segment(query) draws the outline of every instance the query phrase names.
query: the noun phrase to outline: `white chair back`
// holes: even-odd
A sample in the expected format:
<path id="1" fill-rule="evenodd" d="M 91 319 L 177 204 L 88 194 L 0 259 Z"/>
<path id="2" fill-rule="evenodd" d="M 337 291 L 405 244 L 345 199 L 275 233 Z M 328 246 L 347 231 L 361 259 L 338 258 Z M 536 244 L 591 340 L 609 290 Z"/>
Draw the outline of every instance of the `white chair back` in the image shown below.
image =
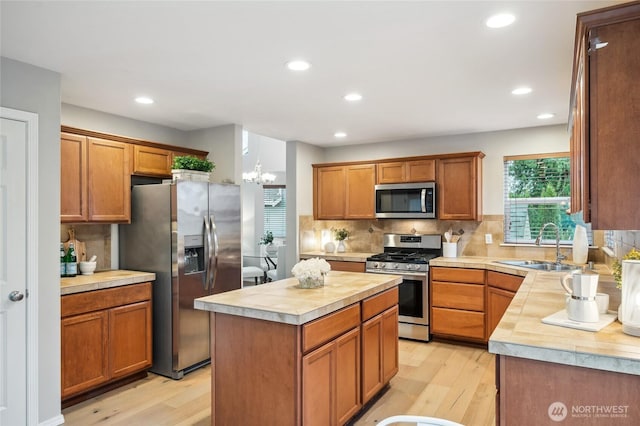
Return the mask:
<path id="1" fill-rule="evenodd" d="M 275 281 L 283 279 L 287 277 L 286 256 L 286 245 L 282 245 L 277 247 L 277 259 L 274 259 L 277 265 L 277 268 L 267 271 L 267 276 L 271 281 Z"/>
<path id="2" fill-rule="evenodd" d="M 431 417 L 410 415 L 397 415 L 382 420 L 375 425 L 378 426 L 384 426 L 404 422 L 404 423 L 409 422 L 414 423 L 418 426 L 464 426 L 458 423 L 444 419 Z"/>

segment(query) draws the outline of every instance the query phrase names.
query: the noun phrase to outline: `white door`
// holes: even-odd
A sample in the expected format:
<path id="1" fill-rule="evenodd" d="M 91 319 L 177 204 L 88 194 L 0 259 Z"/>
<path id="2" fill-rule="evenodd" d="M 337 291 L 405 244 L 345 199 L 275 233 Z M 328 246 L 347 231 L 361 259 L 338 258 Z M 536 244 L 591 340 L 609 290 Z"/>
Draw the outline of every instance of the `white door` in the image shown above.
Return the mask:
<path id="1" fill-rule="evenodd" d="M 28 283 L 28 274 L 26 262 L 27 243 L 30 239 L 28 226 L 31 217 L 28 213 L 30 198 L 28 192 L 31 175 L 27 155 L 29 147 L 30 132 L 37 133 L 37 115 L 3 108 L 0 120 L 0 426 L 30 424 L 32 419 L 27 410 L 27 364 L 28 354 L 27 349 L 28 307 L 34 306 L 27 299 Z M 36 125 L 34 130 L 33 119 Z"/>

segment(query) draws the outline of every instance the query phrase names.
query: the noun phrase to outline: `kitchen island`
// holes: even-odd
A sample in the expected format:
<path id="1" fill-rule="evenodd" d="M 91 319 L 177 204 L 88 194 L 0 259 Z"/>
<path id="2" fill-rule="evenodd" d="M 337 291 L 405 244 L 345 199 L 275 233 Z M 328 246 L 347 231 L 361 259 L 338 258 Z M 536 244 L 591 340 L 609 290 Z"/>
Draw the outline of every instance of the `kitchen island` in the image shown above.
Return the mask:
<path id="1" fill-rule="evenodd" d="M 401 281 L 399 276 L 331 271 L 326 278 L 324 287 L 313 289 L 299 289 L 297 279 L 292 278 L 197 299 L 194 308 L 211 311 L 212 349 L 212 424 L 252 424 L 315 425 L 344 424 L 358 412 L 364 404 L 382 389 L 396 373 L 398 368 L 398 286 Z"/>
<path id="2" fill-rule="evenodd" d="M 596 333 L 542 323 L 542 319 L 565 308 L 565 293 L 560 284 L 560 279 L 566 272 L 541 272 L 500 264 L 489 258 L 464 257 L 452 259 L 441 258 L 430 263 L 446 267 L 479 268 L 501 272 L 526 271 L 526 277 L 489 340 L 489 351 L 497 355 L 496 381 L 498 388 L 496 417 L 501 425 L 577 424 L 582 425 L 640 425 L 640 407 L 637 403 L 640 392 L 640 338 L 624 334 L 620 323 L 616 321 Z M 605 266 L 597 270 L 600 274 L 600 291 L 611 292 L 611 309 L 617 309 L 620 294 Z"/>

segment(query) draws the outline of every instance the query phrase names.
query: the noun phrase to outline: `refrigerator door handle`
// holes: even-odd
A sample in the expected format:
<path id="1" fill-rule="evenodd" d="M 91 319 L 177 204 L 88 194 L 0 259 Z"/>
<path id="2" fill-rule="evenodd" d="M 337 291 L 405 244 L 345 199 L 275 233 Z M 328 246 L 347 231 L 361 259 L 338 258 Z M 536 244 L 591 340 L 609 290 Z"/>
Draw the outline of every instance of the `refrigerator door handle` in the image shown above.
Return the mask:
<path id="1" fill-rule="evenodd" d="M 214 215 L 210 215 L 210 227 L 212 236 L 213 244 L 212 258 L 213 264 L 211 269 L 210 278 L 210 284 L 209 288 L 212 292 L 215 286 L 215 281 L 217 273 L 218 261 L 218 256 L 219 244 L 216 224 L 215 223 Z"/>
<path id="2" fill-rule="evenodd" d="M 212 235 L 209 221 L 207 217 L 203 217 L 204 221 L 205 231 L 207 241 L 206 262 L 205 274 L 203 286 L 205 291 L 209 289 L 211 269 L 212 254 L 213 250 L 212 241 Z"/>

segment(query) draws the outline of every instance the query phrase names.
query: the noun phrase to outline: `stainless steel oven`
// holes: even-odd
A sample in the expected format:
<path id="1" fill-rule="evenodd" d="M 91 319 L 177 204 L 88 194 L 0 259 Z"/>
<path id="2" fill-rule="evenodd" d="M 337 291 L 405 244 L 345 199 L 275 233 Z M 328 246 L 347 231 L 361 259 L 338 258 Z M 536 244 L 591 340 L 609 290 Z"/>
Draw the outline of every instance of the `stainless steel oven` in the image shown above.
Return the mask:
<path id="1" fill-rule="evenodd" d="M 429 341 L 430 334 L 429 325 L 429 260 L 442 254 L 441 235 L 416 235 L 384 234 L 384 252 L 368 258 L 366 262 L 366 272 L 373 273 L 382 273 L 402 276 L 402 281 L 399 287 L 399 337 L 425 341 Z"/>

